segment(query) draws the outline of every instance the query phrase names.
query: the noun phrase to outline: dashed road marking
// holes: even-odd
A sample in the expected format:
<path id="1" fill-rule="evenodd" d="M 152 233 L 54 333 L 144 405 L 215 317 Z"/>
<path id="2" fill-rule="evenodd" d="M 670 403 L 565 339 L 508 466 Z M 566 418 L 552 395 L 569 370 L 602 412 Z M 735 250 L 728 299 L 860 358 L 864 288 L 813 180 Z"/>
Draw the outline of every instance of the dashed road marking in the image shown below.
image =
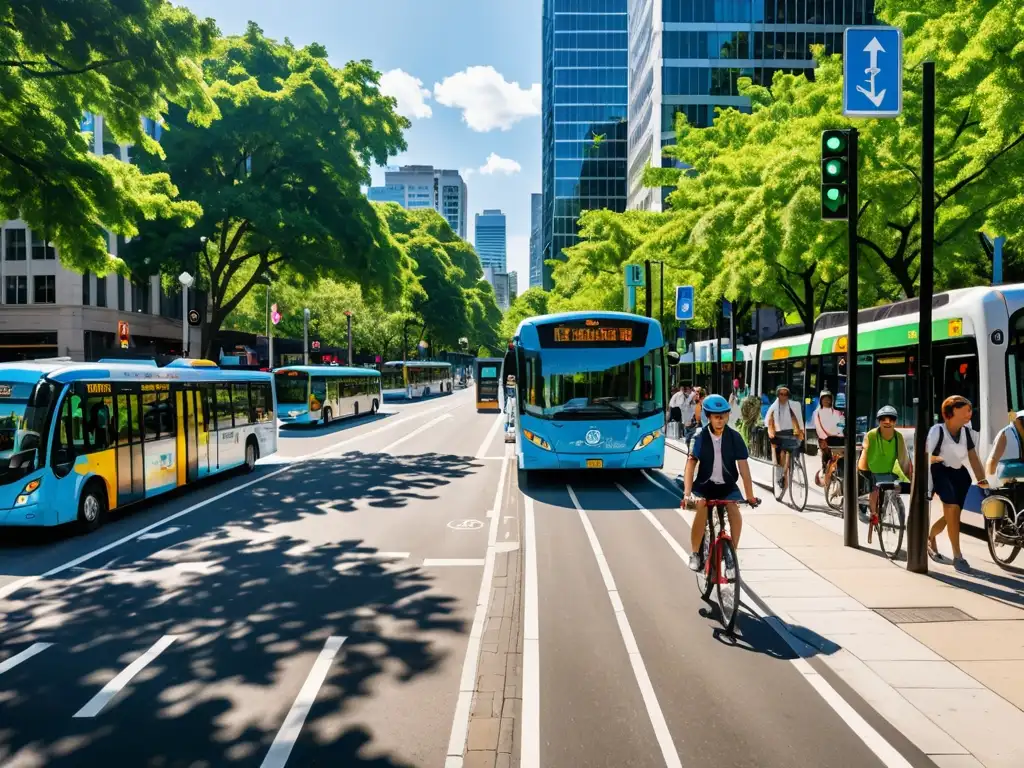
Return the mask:
<path id="1" fill-rule="evenodd" d="M 157 658 L 163 651 L 177 640 L 180 636 L 172 635 L 165 635 L 101 689 L 90 701 L 75 714 L 73 718 L 90 718 L 98 715 L 120 691 L 140 672 Z"/>
<path id="2" fill-rule="evenodd" d="M 53 645 L 52 643 L 38 642 L 3 662 L 0 662 L 0 675 L 12 669 L 42 652 Z"/>

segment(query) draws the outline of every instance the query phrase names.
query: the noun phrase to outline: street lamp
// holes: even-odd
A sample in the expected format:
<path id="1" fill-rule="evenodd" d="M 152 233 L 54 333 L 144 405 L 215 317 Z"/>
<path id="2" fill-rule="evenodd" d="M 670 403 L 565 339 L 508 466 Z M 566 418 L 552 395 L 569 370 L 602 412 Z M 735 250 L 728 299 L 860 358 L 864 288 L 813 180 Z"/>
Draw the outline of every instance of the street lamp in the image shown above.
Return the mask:
<path id="1" fill-rule="evenodd" d="M 310 316 L 310 311 L 308 308 L 304 308 L 303 312 L 304 320 L 304 365 L 309 365 L 309 356 L 308 352 L 309 348 L 308 341 L 308 327 Z"/>
<path id="2" fill-rule="evenodd" d="M 178 279 L 182 286 L 182 358 L 187 357 L 188 337 L 188 289 L 194 285 L 195 278 L 185 270 L 180 274 Z"/>
<path id="3" fill-rule="evenodd" d="M 352 322 L 353 312 L 347 309 L 344 313 L 347 319 L 347 344 L 348 348 L 347 353 L 347 363 L 350 368 L 353 364 L 353 347 Z"/>

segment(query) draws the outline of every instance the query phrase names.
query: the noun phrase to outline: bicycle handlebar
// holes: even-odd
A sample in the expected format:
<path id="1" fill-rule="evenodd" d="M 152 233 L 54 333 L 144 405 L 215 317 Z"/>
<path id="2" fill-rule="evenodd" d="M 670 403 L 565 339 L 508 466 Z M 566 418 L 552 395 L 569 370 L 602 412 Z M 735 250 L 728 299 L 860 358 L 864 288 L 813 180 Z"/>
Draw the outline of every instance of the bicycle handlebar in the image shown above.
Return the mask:
<path id="1" fill-rule="evenodd" d="M 756 498 L 750 501 L 744 499 L 738 500 L 710 500 L 695 496 L 693 499 L 694 503 L 698 500 L 703 500 L 708 507 L 724 507 L 731 503 L 748 506 L 754 508 L 760 505 L 761 499 Z"/>

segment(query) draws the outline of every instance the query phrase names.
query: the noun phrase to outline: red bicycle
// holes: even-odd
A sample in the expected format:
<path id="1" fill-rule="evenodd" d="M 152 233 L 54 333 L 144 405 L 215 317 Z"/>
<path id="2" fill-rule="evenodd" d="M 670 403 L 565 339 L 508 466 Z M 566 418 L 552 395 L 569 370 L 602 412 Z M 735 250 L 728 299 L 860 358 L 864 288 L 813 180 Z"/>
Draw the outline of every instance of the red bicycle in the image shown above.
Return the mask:
<path id="1" fill-rule="evenodd" d="M 703 599 L 707 602 L 713 588 L 717 588 L 721 622 L 726 632 L 732 632 L 741 600 L 741 583 L 738 557 L 726 524 L 726 507 L 730 502 L 755 507 L 759 505 L 760 499 L 751 501 L 704 500 L 708 507 L 707 524 L 701 547 L 703 566 L 696 574 L 698 588 Z M 716 536 L 714 521 L 717 517 L 718 531 Z"/>

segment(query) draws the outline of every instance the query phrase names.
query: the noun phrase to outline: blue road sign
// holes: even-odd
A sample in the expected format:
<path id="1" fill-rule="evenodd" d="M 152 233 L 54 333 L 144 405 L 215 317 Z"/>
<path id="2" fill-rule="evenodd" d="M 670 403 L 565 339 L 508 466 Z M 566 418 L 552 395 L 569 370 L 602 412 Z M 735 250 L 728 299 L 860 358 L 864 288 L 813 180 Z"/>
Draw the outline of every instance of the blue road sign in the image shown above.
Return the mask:
<path id="1" fill-rule="evenodd" d="M 676 299 L 675 316 L 677 320 L 684 321 L 692 320 L 694 316 L 694 290 L 693 286 L 677 286 L 676 291 Z"/>
<path id="2" fill-rule="evenodd" d="M 625 265 L 625 283 L 627 287 L 632 287 L 643 286 L 645 282 L 643 266 L 638 265 Z"/>
<path id="3" fill-rule="evenodd" d="M 723 308 L 722 306 L 723 314 L 723 318 L 730 318 L 732 313 L 732 308 L 731 303 L 727 300 L 723 300 Z"/>
<path id="4" fill-rule="evenodd" d="M 844 30 L 843 83 L 843 115 L 851 117 L 894 117 L 901 114 L 903 106 L 902 84 L 903 42 L 902 30 L 894 27 L 849 27 Z"/>

